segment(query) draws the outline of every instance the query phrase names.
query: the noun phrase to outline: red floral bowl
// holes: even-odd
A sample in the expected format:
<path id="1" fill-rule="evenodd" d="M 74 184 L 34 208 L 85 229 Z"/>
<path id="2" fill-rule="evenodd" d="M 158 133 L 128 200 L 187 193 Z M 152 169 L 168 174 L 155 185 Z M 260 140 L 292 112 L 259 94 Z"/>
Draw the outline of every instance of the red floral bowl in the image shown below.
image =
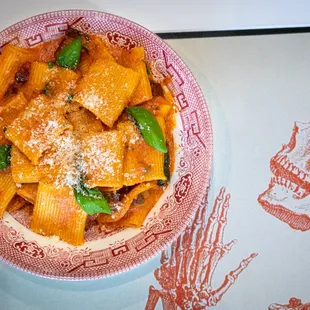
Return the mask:
<path id="1" fill-rule="evenodd" d="M 29 215 L 27 209 L 13 214 L 6 213 L 0 223 L 0 258 L 14 267 L 39 276 L 67 280 L 83 280 L 107 277 L 134 268 L 159 253 L 185 229 L 198 207 L 209 185 L 213 150 L 213 140 L 210 116 L 201 90 L 191 72 L 177 54 L 155 34 L 133 22 L 117 16 L 95 11 L 69 10 L 43 14 L 26 19 L 0 32 L 0 49 L 7 44 L 14 44 L 23 47 L 30 47 L 63 35 L 68 27 L 73 27 L 82 31 L 99 34 L 106 38 L 109 43 L 118 45 L 128 49 L 141 45 L 146 49 L 147 60 L 155 77 L 159 80 L 170 76 L 172 80 L 171 90 L 178 108 L 177 119 L 177 127 L 174 133 L 178 148 L 176 156 L 176 167 L 169 187 L 148 216 L 141 229 L 126 229 L 109 233 L 101 231 L 96 225 L 88 225 L 85 245 L 78 247 L 71 246 L 54 238 L 49 238 L 38 235 L 29 230 Z"/>

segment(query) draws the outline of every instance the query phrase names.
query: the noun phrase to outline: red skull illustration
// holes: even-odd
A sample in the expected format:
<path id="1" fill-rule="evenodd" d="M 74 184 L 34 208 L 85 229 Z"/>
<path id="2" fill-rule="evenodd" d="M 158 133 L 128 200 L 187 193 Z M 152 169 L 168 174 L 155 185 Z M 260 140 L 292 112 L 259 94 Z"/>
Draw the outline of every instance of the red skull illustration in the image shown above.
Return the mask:
<path id="1" fill-rule="evenodd" d="M 273 215 L 282 221 L 290 225 L 293 229 L 305 231 L 310 229 L 310 140 L 310 123 L 306 123 L 296 122 L 293 131 L 291 138 L 288 144 L 283 146 L 281 150 L 276 155 L 271 158 L 270 167 L 273 174 L 268 189 L 258 197 L 258 201 L 266 211 Z"/>

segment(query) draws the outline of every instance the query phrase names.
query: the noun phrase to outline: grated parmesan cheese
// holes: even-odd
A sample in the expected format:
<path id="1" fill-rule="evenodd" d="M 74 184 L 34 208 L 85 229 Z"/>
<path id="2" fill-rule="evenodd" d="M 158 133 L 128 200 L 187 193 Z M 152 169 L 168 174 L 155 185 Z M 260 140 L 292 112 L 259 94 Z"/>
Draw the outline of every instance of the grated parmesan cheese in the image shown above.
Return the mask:
<path id="1" fill-rule="evenodd" d="M 55 141 L 55 152 L 50 152 L 44 156 L 39 165 L 47 167 L 47 171 L 57 171 L 57 175 L 50 175 L 50 178 L 53 179 L 54 183 L 57 188 L 64 186 L 68 186 L 72 188 L 80 183 L 83 172 L 81 169 L 82 166 L 80 157 L 79 155 L 81 151 L 81 145 L 78 139 L 74 136 L 72 132 L 68 131 Z"/>

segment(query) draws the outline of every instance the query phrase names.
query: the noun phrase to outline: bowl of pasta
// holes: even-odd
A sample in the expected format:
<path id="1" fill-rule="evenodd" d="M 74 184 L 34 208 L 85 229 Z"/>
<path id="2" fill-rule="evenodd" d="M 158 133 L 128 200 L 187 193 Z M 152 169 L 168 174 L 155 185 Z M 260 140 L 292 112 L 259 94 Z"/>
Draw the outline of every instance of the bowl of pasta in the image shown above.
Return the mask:
<path id="1" fill-rule="evenodd" d="M 46 13 L 26 19 L 0 32 L 0 259 L 15 267 L 38 276 L 67 280 L 83 280 L 101 278 L 132 269 L 160 252 L 184 230 L 197 210 L 208 188 L 212 163 L 213 143 L 210 116 L 202 93 L 192 74 L 177 54 L 156 35 L 136 23 L 114 15 L 93 11 L 70 10 Z"/>

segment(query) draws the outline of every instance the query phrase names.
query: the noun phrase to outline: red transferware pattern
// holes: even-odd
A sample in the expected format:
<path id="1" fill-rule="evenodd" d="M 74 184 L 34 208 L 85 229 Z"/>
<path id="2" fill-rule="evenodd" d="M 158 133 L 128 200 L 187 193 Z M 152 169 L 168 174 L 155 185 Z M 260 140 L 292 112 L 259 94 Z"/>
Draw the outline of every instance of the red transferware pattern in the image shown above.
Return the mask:
<path id="1" fill-rule="evenodd" d="M 201 91 L 193 76 L 184 63 L 172 49 L 156 35 L 131 21 L 109 14 L 93 11 L 69 10 L 48 13 L 32 17 L 8 28 L 0 33 L 0 48 L 9 43 L 25 47 L 32 47 L 42 42 L 62 36 L 70 26 L 82 31 L 100 34 L 109 42 L 129 49 L 136 46 L 144 46 L 148 63 L 155 78 L 159 80 L 170 77 L 172 82 L 169 86 L 173 94 L 178 108 L 177 125 L 175 135 L 178 146 L 178 155 L 176 161 L 176 171 L 173 176 L 172 181 L 164 195 L 151 212 L 141 229 L 122 230 L 114 234 L 102 232 L 94 226 L 87 231 L 87 243 L 81 247 L 73 247 L 62 242 L 36 235 L 19 223 L 29 223 L 27 212 L 14 214 L 15 219 L 7 213 L 0 222 L 0 257 L 6 262 L 20 269 L 40 276 L 68 280 L 84 280 L 105 277 L 132 269 L 159 253 L 183 231 L 197 210 L 209 184 L 212 162 L 213 146 L 211 122 L 207 107 Z"/>

